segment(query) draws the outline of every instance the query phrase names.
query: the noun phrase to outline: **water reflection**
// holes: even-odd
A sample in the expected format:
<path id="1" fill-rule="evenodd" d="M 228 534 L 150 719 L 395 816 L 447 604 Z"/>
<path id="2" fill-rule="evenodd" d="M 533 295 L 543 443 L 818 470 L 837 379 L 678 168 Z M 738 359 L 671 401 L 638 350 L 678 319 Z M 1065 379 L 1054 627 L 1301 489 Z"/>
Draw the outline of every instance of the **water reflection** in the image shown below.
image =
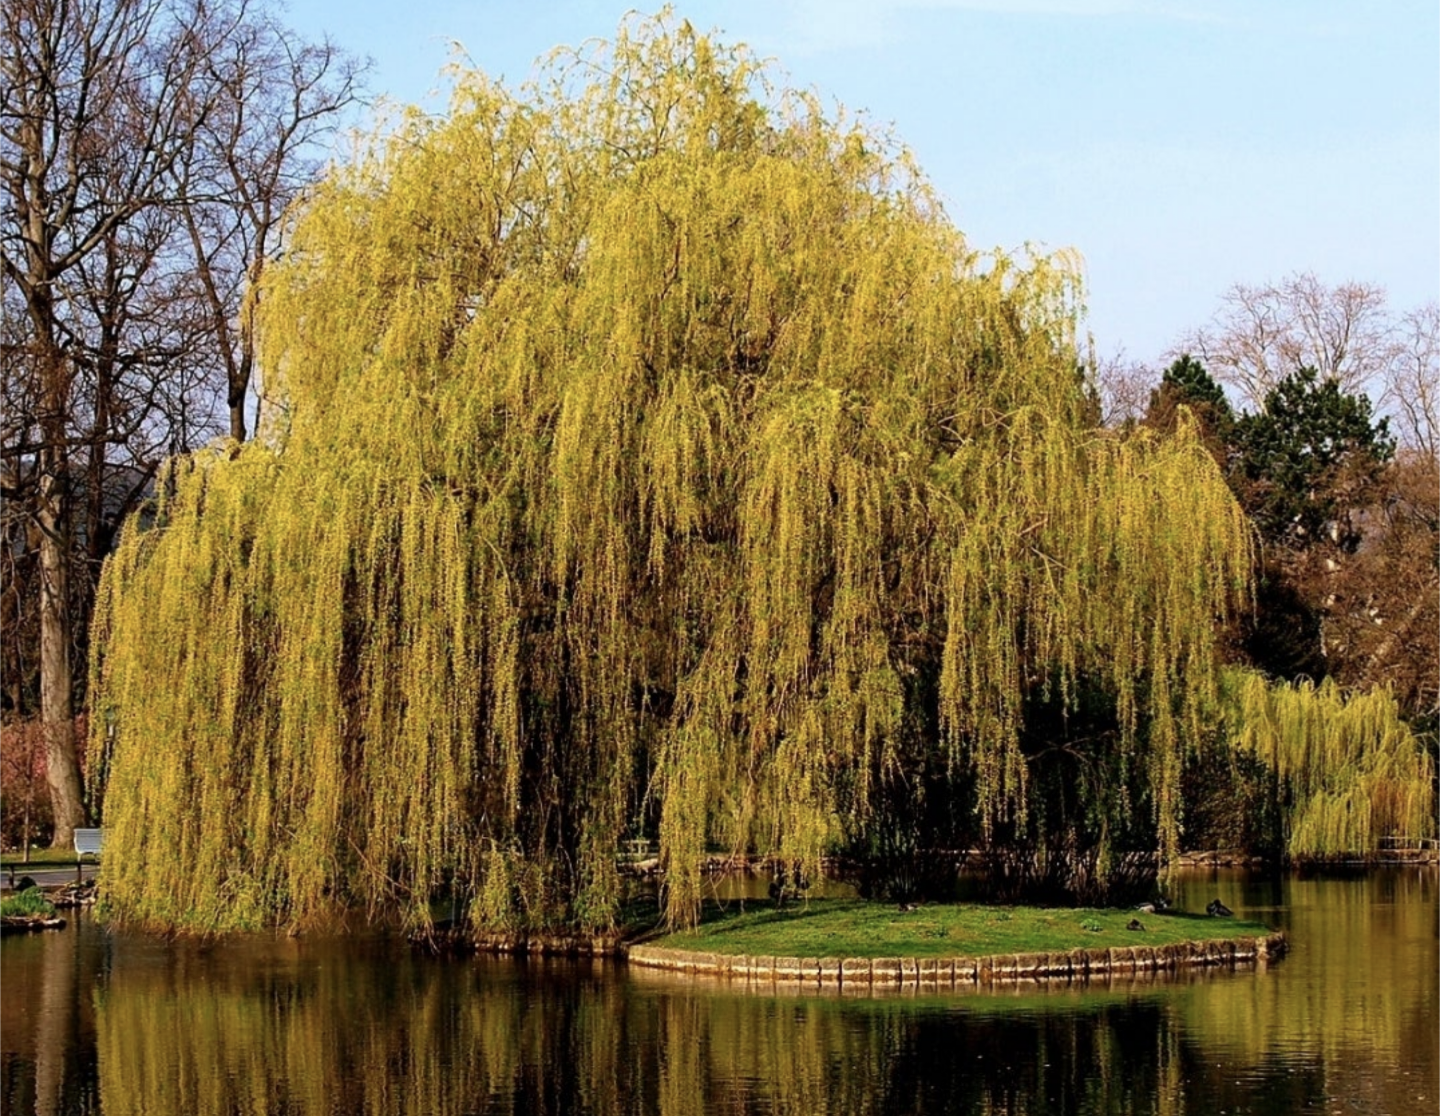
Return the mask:
<path id="1" fill-rule="evenodd" d="M 138 1114 L 569 1113 L 1052 1113 L 1385 1112 L 1434 1111 L 1439 1070 L 1435 872 L 1411 870 L 1345 879 L 1291 879 L 1269 884 L 1233 874 L 1185 879 L 1180 899 L 1192 907 L 1218 894 L 1240 914 L 1263 916 L 1291 933 L 1292 954 L 1264 973 L 1215 974 L 1175 984 L 909 999 L 756 996 L 680 979 L 643 979 L 607 962 L 433 961 L 380 941 L 253 940 L 202 947 L 104 933 L 91 926 L 3 945 L 2 1095 L 5 1112 Z"/>
<path id="2" fill-rule="evenodd" d="M 4 1113 L 34 1113 L 46 1116 L 99 1111 L 93 992 L 100 982 L 108 945 L 106 936 L 86 921 L 65 931 L 6 938 L 0 950 L 0 1096 Z"/>
<path id="3" fill-rule="evenodd" d="M 1224 982 L 1202 993 L 1188 989 L 1174 1001 L 1188 1031 L 1213 1058 L 1236 1067 L 1282 1067 L 1286 1074 L 1318 1076 L 1328 1111 L 1343 1097 L 1345 1111 L 1392 1113 L 1435 1111 L 1440 1088 L 1440 1053 L 1436 1050 L 1440 1024 L 1436 870 L 1429 868 L 1267 880 L 1233 872 L 1186 877 L 1180 892 L 1188 906 L 1217 893 L 1239 913 L 1287 930 L 1293 947 L 1283 964 L 1249 981 Z"/>

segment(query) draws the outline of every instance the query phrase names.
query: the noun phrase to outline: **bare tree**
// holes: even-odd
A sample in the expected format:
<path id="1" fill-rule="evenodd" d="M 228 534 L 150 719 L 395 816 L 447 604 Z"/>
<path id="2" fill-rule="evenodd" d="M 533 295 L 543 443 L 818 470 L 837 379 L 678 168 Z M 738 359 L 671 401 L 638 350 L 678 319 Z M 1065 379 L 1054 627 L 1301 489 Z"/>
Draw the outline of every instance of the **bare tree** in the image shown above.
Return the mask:
<path id="1" fill-rule="evenodd" d="M 219 95 L 213 110 L 201 113 L 195 124 L 196 140 L 174 171 L 174 184 L 194 260 L 197 289 L 225 375 L 230 437 L 243 442 L 247 435 L 245 408 L 254 373 L 255 346 L 251 324 L 259 296 L 259 281 L 266 262 L 277 251 L 283 214 L 318 170 L 317 145 L 334 128 L 344 110 L 357 101 L 362 66 L 328 42 L 304 43 L 268 13 L 261 13 L 232 32 L 208 60 L 208 78 Z"/>
<path id="2" fill-rule="evenodd" d="M 5 278 L 3 477 L 8 540 L 34 540 L 35 562 L 11 563 L 11 575 L 32 574 L 7 586 L 6 612 L 20 622 L 34 601 L 38 687 L 57 845 L 68 844 L 84 813 L 73 722 L 94 578 L 121 518 L 138 504 L 163 456 L 185 452 L 235 424 L 233 395 L 243 403 L 252 360 L 240 302 L 274 245 L 280 214 L 314 166 L 305 160 L 334 113 L 354 99 L 356 69 L 329 46 L 307 48 L 246 0 L 9 0 L 0 19 L 4 84 L 0 113 L 0 181 L 5 207 L 0 226 L 0 262 Z"/>
<path id="3" fill-rule="evenodd" d="M 1095 359 L 1093 374 L 1095 390 L 1098 397 L 1101 424 L 1106 427 L 1115 428 L 1139 421 L 1146 413 L 1151 395 L 1159 381 L 1159 375 L 1144 364 L 1130 359 L 1123 349 L 1118 349 L 1113 354 Z"/>
<path id="4" fill-rule="evenodd" d="M 1432 461 L 1440 461 L 1440 304 L 1432 302 L 1413 310 L 1403 318 L 1398 329 L 1393 358 L 1386 370 L 1384 391 L 1381 397 L 1382 405 L 1391 416 L 1402 443 Z"/>
<path id="5" fill-rule="evenodd" d="M 1234 389 L 1249 408 L 1263 409 L 1265 397 L 1284 377 L 1304 367 L 1315 368 L 1321 380 L 1334 379 L 1346 393 L 1378 388 L 1393 358 L 1395 345 L 1384 289 L 1372 284 L 1352 282 L 1329 287 L 1310 273 L 1296 273 L 1276 283 L 1259 285 L 1235 284 L 1222 297 L 1222 305 L 1209 324 L 1185 334 L 1170 355 L 1191 352 L 1223 383 Z"/>
<path id="6" fill-rule="evenodd" d="M 86 265 L 114 244 L 119 230 L 153 204 L 184 140 L 176 127 L 182 92 L 190 89 L 200 69 L 187 35 L 167 35 L 161 4 L 106 4 L 92 0 L 18 0 L 4 8 L 3 159 L 7 212 L 0 244 L 5 274 L 24 302 L 30 361 L 17 366 L 27 380 L 15 394 L 31 405 L 4 450 L 17 464 L 10 476 L 28 489 L 6 494 L 23 500 L 39 533 L 40 689 L 56 844 L 67 843 L 84 816 L 73 723 L 72 654 L 69 565 L 73 535 L 70 457 L 79 442 L 74 427 L 80 376 L 90 345 L 84 303 L 90 293 Z"/>

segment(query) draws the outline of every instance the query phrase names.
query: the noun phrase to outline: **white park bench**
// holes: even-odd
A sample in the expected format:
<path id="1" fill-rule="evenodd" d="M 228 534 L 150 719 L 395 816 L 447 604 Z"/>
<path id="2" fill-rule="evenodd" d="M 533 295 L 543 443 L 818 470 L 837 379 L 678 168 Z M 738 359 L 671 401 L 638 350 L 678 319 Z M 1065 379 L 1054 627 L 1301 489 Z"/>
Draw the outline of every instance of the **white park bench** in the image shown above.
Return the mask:
<path id="1" fill-rule="evenodd" d="M 73 842 L 77 857 L 77 882 L 81 877 L 81 870 L 83 862 L 85 856 L 94 856 L 98 861 L 102 850 L 104 832 L 102 828 L 76 828 L 73 833 Z"/>
<path id="2" fill-rule="evenodd" d="M 76 828 L 73 832 L 74 848 L 78 856 L 92 855 L 98 858 L 101 854 L 103 841 L 103 828 Z"/>

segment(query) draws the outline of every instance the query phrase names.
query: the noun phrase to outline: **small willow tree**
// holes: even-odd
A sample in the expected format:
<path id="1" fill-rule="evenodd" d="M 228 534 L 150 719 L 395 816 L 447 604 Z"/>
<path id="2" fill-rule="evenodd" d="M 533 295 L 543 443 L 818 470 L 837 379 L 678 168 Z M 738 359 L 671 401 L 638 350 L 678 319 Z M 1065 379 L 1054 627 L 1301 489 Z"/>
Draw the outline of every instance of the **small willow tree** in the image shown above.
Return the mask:
<path id="1" fill-rule="evenodd" d="M 1240 754 L 1259 759 L 1270 776 L 1268 809 L 1280 820 L 1280 845 L 1290 859 L 1313 860 L 1372 854 L 1380 850 L 1382 837 L 1414 842 L 1435 837 L 1435 771 L 1432 757 L 1401 716 L 1393 695 L 1385 687 L 1350 695 L 1333 682 L 1272 683 L 1252 671 L 1226 670 L 1222 677 L 1223 724 L 1230 746 Z"/>
<path id="2" fill-rule="evenodd" d="M 1118 439 L 1092 429 L 1077 361 L 1078 278 L 1071 258 L 976 253 L 950 223 L 904 150 L 800 93 L 773 93 L 752 56 L 665 20 L 624 25 L 614 42 L 558 61 L 517 97 L 478 74 L 462 75 L 446 118 L 414 114 L 318 187 L 296 215 L 285 258 L 267 272 L 258 325 L 269 396 L 281 399 L 267 437 L 174 466 L 150 524 L 132 523 L 105 575 L 94 640 L 94 771 L 105 798 L 108 902 L 123 918 L 204 929 L 307 921 L 339 904 L 426 921 L 426 899 L 445 886 L 467 895 L 476 931 L 611 926 L 620 894 L 615 849 L 647 817 L 658 833 L 671 920 L 696 917 L 706 848 L 759 849 L 814 875 L 822 853 L 860 832 L 920 767 L 942 771 L 970 796 L 982 834 L 1064 833 L 1074 820 L 1030 795 L 1027 709 L 1069 710 L 1102 694 L 1111 730 L 1065 746 L 1119 777 L 1083 783 L 1081 803 L 1101 837 L 1137 816 L 1168 851 L 1176 846 L 1181 742 L 1216 699 L 1216 624 L 1244 588 L 1250 559 L 1246 522 L 1196 434 Z"/>

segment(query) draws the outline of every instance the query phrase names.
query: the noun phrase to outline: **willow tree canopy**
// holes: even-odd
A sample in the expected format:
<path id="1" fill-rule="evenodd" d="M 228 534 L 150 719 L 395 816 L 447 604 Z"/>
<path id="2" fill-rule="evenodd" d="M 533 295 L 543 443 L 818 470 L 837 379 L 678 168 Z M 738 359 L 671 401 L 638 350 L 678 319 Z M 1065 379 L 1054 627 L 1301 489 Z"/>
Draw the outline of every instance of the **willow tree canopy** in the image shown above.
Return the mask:
<path id="1" fill-rule="evenodd" d="M 1251 671 L 1227 670 L 1222 674 L 1221 694 L 1225 737 L 1235 753 L 1257 757 L 1271 774 L 1271 805 L 1280 820 L 1285 852 L 1295 859 L 1325 859 L 1377 851 L 1383 838 L 1400 837 L 1413 846 L 1435 835 L 1435 769 L 1431 755 L 1400 715 L 1398 702 L 1386 686 L 1363 693 L 1347 694 L 1329 678 L 1318 686 L 1304 679 L 1294 684 L 1274 683 Z"/>
<path id="2" fill-rule="evenodd" d="M 543 82 L 513 94 L 478 74 L 464 75 L 443 120 L 414 113 L 312 193 L 257 301 L 268 395 L 281 400 L 268 438 L 176 467 L 150 529 L 133 524 L 107 570 L 96 622 L 94 769 L 104 790 L 109 903 L 140 922 L 217 928 L 305 920 L 339 903 L 424 915 L 425 897 L 446 883 L 467 889 L 476 927 L 607 926 L 617 909 L 616 846 L 647 817 L 656 822 L 672 918 L 693 918 L 706 846 L 756 848 L 805 866 L 868 819 L 877 787 L 936 757 L 973 786 L 985 827 L 1026 820 L 1025 708 L 1038 694 L 1061 707 L 1099 686 L 1113 705 L 1116 733 L 1099 743 L 1137 775 L 1143 798 L 1105 805 L 1151 814 L 1167 849 L 1176 843 L 1181 737 L 1216 697 L 1216 627 L 1248 576 L 1248 528 L 1204 447 L 1193 434 L 1118 439 L 1092 429 L 1077 361 L 1078 278 L 1071 258 L 977 253 L 953 227 L 905 152 L 859 122 L 827 115 L 811 95 L 773 92 L 751 55 L 665 21 L 624 26 L 615 42 L 552 65 Z"/>

